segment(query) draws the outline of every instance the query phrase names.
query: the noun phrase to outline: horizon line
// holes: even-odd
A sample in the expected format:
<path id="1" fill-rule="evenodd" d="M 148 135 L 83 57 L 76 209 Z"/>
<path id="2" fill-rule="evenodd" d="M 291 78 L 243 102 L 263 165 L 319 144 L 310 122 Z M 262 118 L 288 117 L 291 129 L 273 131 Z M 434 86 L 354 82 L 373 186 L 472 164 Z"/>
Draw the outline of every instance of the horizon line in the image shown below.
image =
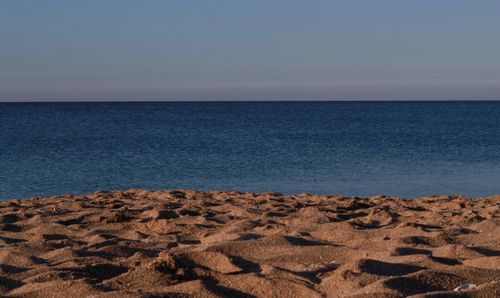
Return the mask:
<path id="1" fill-rule="evenodd" d="M 3 103 L 159 103 L 163 102 L 168 103 L 205 103 L 226 102 L 230 103 L 245 102 L 500 102 L 500 99 L 407 99 L 409 100 L 401 99 L 326 99 L 254 99 L 244 100 L 232 99 L 228 100 L 224 99 L 210 99 L 204 100 L 194 99 L 190 100 L 168 99 L 150 99 L 146 100 L 134 99 L 117 99 L 95 100 L 63 100 L 29 99 L 27 100 L 0 100 L 0 104 Z"/>

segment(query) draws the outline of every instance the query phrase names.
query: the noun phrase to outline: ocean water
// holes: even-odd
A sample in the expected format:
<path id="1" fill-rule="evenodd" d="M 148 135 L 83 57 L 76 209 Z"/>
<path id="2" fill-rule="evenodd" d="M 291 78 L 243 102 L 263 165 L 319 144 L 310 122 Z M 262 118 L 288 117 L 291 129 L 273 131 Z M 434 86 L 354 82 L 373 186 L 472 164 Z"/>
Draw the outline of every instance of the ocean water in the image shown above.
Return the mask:
<path id="1" fill-rule="evenodd" d="M 161 189 L 182 188 L 204 190 L 274 191 L 293 194 L 302 192 L 359 196 L 383 194 L 408 198 L 438 194 L 461 194 L 469 196 L 483 196 L 500 193 L 500 102 L 200 102 L 180 103 L 139 102 L 135 103 L 0 103 L 0 199 L 38 197 L 68 193 L 80 194 L 103 190 L 122 190 L 134 188 Z"/>

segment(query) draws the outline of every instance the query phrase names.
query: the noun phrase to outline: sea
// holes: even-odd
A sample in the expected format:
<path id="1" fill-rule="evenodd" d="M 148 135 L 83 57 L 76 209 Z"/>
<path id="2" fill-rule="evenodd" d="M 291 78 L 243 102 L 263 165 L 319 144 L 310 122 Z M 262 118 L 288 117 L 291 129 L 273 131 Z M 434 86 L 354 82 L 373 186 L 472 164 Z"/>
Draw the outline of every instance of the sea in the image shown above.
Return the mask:
<path id="1" fill-rule="evenodd" d="M 479 197 L 500 193 L 500 102 L 403 102 L 323 102 L 306 101 L 302 102 L 122 102 L 0 103 L 0 200 L 70 194 L 86 194 L 99 190 L 160 189 L 233 190 L 247 192 L 268 192 L 326 194 L 353 196 L 387 195 L 410 199 L 421 196 L 451 194 Z"/>

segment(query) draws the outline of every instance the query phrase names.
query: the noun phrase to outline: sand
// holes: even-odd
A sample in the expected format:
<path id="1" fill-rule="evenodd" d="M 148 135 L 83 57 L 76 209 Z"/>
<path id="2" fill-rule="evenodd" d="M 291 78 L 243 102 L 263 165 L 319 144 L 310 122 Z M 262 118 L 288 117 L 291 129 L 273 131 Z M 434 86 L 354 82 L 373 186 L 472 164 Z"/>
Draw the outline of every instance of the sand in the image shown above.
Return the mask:
<path id="1" fill-rule="evenodd" d="M 286 196 L 278 193 L 260 193 L 131 190 L 123 192 L 99 192 L 83 196 L 62 196 L 0 202 L 0 296 L 11 297 L 330 297 L 500 297 L 500 196 L 477 199 L 449 196 L 419 198 L 411 201 L 386 197 L 354 198 L 307 195 Z M 461 285 L 465 289 L 452 291 Z"/>

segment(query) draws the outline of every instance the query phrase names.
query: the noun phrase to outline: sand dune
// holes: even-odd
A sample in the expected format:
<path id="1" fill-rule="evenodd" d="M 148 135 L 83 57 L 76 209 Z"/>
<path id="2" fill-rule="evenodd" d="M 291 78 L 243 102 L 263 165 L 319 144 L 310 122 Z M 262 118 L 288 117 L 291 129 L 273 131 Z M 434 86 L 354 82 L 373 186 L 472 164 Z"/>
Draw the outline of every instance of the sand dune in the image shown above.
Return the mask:
<path id="1" fill-rule="evenodd" d="M 500 196 L 478 199 L 445 196 L 420 198 L 412 201 L 385 197 L 355 198 L 307 195 L 287 196 L 277 193 L 258 193 L 130 190 L 125 192 L 99 192 L 84 196 L 64 196 L 0 202 L 0 296 L 15 297 L 253 297 L 500 297 Z M 461 285 L 465 289 L 452 291 Z"/>

